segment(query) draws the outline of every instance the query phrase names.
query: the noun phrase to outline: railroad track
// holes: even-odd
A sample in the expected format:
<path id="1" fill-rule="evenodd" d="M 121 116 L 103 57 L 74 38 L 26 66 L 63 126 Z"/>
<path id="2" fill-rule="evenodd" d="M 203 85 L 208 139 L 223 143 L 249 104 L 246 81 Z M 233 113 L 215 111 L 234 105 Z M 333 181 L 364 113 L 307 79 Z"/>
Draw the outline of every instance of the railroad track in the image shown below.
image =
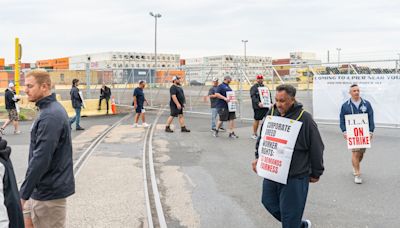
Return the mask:
<path id="1" fill-rule="evenodd" d="M 155 173 L 153 155 L 153 149 L 152 145 L 153 137 L 158 121 L 164 110 L 159 110 L 155 119 L 151 125 L 146 129 L 143 145 L 143 155 L 142 159 L 143 177 L 144 191 L 146 206 L 145 204 L 147 218 L 148 228 L 167 228 L 167 226 L 161 202 Z M 111 131 L 118 126 L 125 120 L 132 116 L 128 114 L 116 122 L 105 130 L 98 136 L 95 139 L 89 146 L 82 154 L 76 162 L 74 162 L 74 173 L 75 179 L 79 174 L 79 173 L 86 163 L 90 157 L 96 150 L 97 148 Z"/>

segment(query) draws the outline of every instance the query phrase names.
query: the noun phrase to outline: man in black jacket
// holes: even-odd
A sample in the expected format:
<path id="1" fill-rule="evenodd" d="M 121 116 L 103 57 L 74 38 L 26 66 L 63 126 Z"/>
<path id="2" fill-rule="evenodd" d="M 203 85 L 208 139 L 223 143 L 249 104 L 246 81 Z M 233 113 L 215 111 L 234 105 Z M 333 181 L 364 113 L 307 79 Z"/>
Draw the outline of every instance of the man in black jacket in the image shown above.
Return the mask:
<path id="1" fill-rule="evenodd" d="M 70 120 L 70 126 L 72 129 L 72 125 L 76 120 L 76 130 L 83 130 L 85 129 L 80 126 L 81 111 L 83 104 L 82 98 L 78 87 L 79 83 L 79 80 L 77 79 L 73 79 L 72 83 L 72 87 L 70 91 L 70 93 L 72 105 L 75 110 L 76 115 Z"/>
<path id="2" fill-rule="evenodd" d="M 265 207 L 275 218 L 281 222 L 283 228 L 289 228 L 310 227 L 312 223 L 308 220 L 302 220 L 303 212 L 305 207 L 308 191 L 309 183 L 317 183 L 324 170 L 323 159 L 323 154 L 324 146 L 318 128 L 311 115 L 303 110 L 302 104 L 298 103 L 295 98 L 296 90 L 293 86 L 284 84 L 277 87 L 276 92 L 275 105 L 268 113 L 268 115 L 277 116 L 300 121 L 302 124 L 294 149 L 290 166 L 286 185 L 266 179 L 265 178 L 263 184 L 262 203 Z M 256 168 L 259 155 L 258 150 L 261 139 L 261 133 L 257 141 L 255 154 L 256 158 L 252 163 L 253 171 L 257 172 Z"/>
<path id="3" fill-rule="evenodd" d="M 104 98 L 106 101 L 106 105 L 107 115 L 109 112 L 109 102 L 111 95 L 111 89 L 108 87 L 103 83 L 102 88 L 100 90 L 100 94 L 99 101 L 98 110 L 101 110 L 101 103 Z"/>
<path id="4" fill-rule="evenodd" d="M 257 83 L 252 86 L 250 90 L 250 95 L 252 102 L 252 107 L 254 111 L 253 133 L 252 138 L 257 139 L 258 138 L 257 134 L 260 121 L 264 118 L 267 113 L 269 109 L 269 107 L 264 107 L 262 102 L 261 102 L 259 90 L 258 88 L 260 87 L 264 87 L 263 81 L 264 79 L 263 75 L 260 74 L 256 76 Z"/>
<path id="5" fill-rule="evenodd" d="M 0 138 L 0 201 L 0 227 L 24 228 L 24 221 L 21 207 L 19 194 L 14 171 L 12 163 L 10 159 L 11 149 L 7 144 L 7 141 Z"/>
<path id="6" fill-rule="evenodd" d="M 5 106 L 8 113 L 9 118 L 3 125 L 0 129 L 0 133 L 3 134 L 6 127 L 12 122 L 13 122 L 14 128 L 14 134 L 18 134 L 22 133 L 19 130 L 19 124 L 18 119 L 19 121 L 19 115 L 17 109 L 17 103 L 19 100 L 16 96 L 15 87 L 14 83 L 10 82 L 8 87 L 5 92 Z"/>
<path id="7" fill-rule="evenodd" d="M 34 102 L 39 109 L 39 115 L 32 125 L 31 132 L 28 167 L 24 181 L 21 187 L 20 193 L 22 206 L 25 204 L 25 201 L 31 198 L 31 214 L 34 227 L 65 227 L 66 213 L 66 198 L 75 193 L 75 182 L 73 172 L 72 150 L 71 129 L 66 111 L 56 99 L 55 94 L 51 94 L 51 82 L 49 74 L 45 71 L 41 70 L 33 70 L 26 75 L 25 82 L 25 90 L 29 101 Z"/>

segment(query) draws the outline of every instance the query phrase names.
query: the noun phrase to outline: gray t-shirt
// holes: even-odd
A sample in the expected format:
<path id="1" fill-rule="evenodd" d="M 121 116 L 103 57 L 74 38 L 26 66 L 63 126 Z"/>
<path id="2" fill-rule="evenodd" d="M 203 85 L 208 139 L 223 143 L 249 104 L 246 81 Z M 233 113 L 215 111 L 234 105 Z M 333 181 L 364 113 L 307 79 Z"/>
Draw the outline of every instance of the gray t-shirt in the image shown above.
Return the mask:
<path id="1" fill-rule="evenodd" d="M 216 108 L 217 102 L 218 102 L 218 98 L 210 98 L 211 108 Z M 214 95 L 216 93 L 218 86 L 214 86 L 210 88 L 208 95 L 211 96 L 209 95 Z"/>
<path id="2" fill-rule="evenodd" d="M 361 99 L 357 100 L 359 101 L 354 101 L 352 98 L 351 101 L 356 107 L 356 108 L 360 108 L 359 107 L 361 103 Z"/>

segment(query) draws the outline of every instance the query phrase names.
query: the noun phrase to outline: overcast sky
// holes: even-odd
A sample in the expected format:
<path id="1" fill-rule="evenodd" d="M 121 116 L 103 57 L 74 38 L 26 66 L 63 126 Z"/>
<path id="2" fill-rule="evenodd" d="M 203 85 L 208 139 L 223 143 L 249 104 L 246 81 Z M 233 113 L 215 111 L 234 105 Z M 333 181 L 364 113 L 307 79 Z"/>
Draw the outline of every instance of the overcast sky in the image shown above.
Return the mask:
<path id="1" fill-rule="evenodd" d="M 23 45 L 23 62 L 88 53 L 112 51 L 131 51 L 154 52 L 154 19 L 149 14 L 150 10 L 162 14 L 158 25 L 158 53 L 178 53 L 184 58 L 226 54 L 243 55 L 243 39 L 248 39 L 247 54 L 269 56 L 276 58 L 287 58 L 290 51 L 307 51 L 316 52 L 324 62 L 327 50 L 331 50 L 332 58 L 336 58 L 336 48 L 341 47 L 342 58 L 362 59 L 369 58 L 398 58 L 397 53 L 400 53 L 400 0 L 337 0 L 333 1 L 323 0 L 159 0 L 71 0 L 65 1 L 43 0 L 0 0 L 0 57 L 5 57 L 8 63 L 12 62 L 14 57 L 14 38 L 18 35 Z"/>

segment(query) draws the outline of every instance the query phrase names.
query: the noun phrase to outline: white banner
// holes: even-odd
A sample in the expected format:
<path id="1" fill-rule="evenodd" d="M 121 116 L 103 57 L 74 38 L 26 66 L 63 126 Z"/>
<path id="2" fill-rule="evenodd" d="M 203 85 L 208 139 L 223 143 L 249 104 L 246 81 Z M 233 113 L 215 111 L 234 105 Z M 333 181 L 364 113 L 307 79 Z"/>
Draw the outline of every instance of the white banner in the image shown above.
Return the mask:
<path id="1" fill-rule="evenodd" d="M 227 90 L 226 95 L 229 100 L 228 104 L 228 108 L 229 112 L 236 112 L 237 110 L 236 99 L 235 92 L 233 91 L 228 91 Z"/>
<path id="2" fill-rule="evenodd" d="M 85 108 L 86 108 L 85 100 L 84 100 L 82 91 L 79 91 L 78 93 L 82 101 L 82 107 Z"/>
<path id="3" fill-rule="evenodd" d="M 257 171 L 258 175 L 267 179 L 284 184 L 287 183 L 288 174 L 295 145 L 300 130 L 302 125 L 302 122 L 282 117 L 274 116 L 266 116 L 262 130 L 261 139 L 258 150 L 259 158 L 257 164 Z"/>
<path id="4" fill-rule="evenodd" d="M 271 104 L 271 98 L 269 89 L 266 87 L 258 87 L 260 99 L 262 104 L 263 104 L 263 108 L 270 108 Z"/>
<path id="5" fill-rule="evenodd" d="M 374 115 L 375 123 L 382 124 L 400 124 L 400 106 L 398 105 L 398 100 L 400 97 L 400 74 L 382 74 L 370 75 L 360 74 L 358 75 L 314 75 L 313 92 L 313 114 L 315 119 L 320 120 L 339 120 L 339 116 L 342 104 L 346 101 L 350 99 L 349 89 L 352 84 L 358 84 L 360 89 L 361 98 L 368 100 L 371 104 L 374 111 Z"/>
<path id="6" fill-rule="evenodd" d="M 371 148 L 371 141 L 370 136 L 368 114 L 353 114 L 351 115 L 345 115 L 346 130 L 347 136 L 347 141 L 348 149 L 369 148 Z"/>

